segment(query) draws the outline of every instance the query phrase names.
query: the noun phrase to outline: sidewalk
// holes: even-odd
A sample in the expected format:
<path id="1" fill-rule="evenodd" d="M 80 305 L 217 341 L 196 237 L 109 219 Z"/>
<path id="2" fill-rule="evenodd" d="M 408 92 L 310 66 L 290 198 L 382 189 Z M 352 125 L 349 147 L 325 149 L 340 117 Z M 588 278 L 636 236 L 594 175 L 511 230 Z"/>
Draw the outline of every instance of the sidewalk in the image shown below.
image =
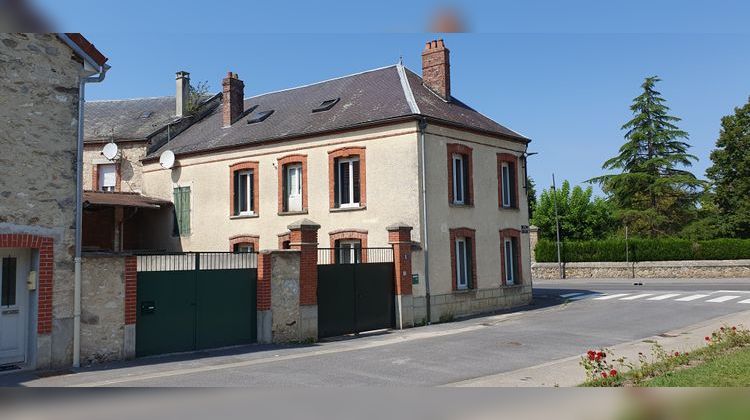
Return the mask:
<path id="1" fill-rule="evenodd" d="M 481 377 L 444 385 L 451 387 L 573 387 L 584 382 L 586 378 L 584 370 L 579 364 L 581 355 L 578 355 L 514 371 Z M 637 361 L 639 351 L 650 356 L 653 342 L 659 342 L 668 352 L 675 351 L 692 351 L 697 348 L 705 345 L 705 337 L 722 326 L 741 326 L 750 327 L 750 311 L 744 311 L 712 319 L 687 327 L 671 331 L 667 333 L 613 346 L 608 349 L 615 358 L 624 357 L 632 361 Z"/>

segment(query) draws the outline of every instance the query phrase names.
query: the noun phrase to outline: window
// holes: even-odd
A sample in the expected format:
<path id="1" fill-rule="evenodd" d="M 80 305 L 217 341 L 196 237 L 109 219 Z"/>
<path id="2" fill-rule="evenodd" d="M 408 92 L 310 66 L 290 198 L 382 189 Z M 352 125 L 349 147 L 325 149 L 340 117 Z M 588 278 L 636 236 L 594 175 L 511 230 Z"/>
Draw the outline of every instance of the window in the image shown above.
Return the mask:
<path id="1" fill-rule="evenodd" d="M 313 113 L 325 111 L 329 110 L 339 102 L 340 98 L 334 98 L 336 99 L 331 99 L 323 101 L 320 105 L 312 110 Z"/>
<path id="2" fill-rule="evenodd" d="M 234 189 L 235 215 L 254 215 L 254 196 L 253 192 L 254 180 L 254 171 L 249 170 L 234 171 Z"/>
<path id="3" fill-rule="evenodd" d="M 1 283 L 0 306 L 4 307 L 15 306 L 16 302 L 16 269 L 17 259 L 12 257 L 7 257 L 2 259 L 2 268 L 0 280 Z"/>
<path id="4" fill-rule="evenodd" d="M 229 238 L 229 248 L 231 252 L 238 253 L 250 253 L 257 252 L 259 248 L 259 236 L 250 234 L 239 234 L 241 235 L 236 235 Z"/>
<path id="5" fill-rule="evenodd" d="M 116 164 L 101 164 L 97 165 L 98 181 L 98 190 L 101 191 L 113 192 L 116 190 L 117 180 L 117 171 Z"/>
<path id="6" fill-rule="evenodd" d="M 250 253 L 254 252 L 254 245 L 251 243 L 235 243 L 233 247 L 233 252 L 238 253 Z"/>
<path id="7" fill-rule="evenodd" d="M 360 202 L 360 164 L 358 158 L 354 157 L 352 158 L 343 158 L 335 160 L 336 173 L 335 176 L 335 190 L 337 207 L 345 208 L 348 207 L 358 207 Z"/>
<path id="8" fill-rule="evenodd" d="M 362 252 L 362 247 L 361 240 L 355 239 L 348 239 L 344 240 L 337 240 L 335 246 L 336 264 L 352 264 L 361 262 Z"/>
<path id="9" fill-rule="evenodd" d="M 265 111 L 260 111 L 253 114 L 248 118 L 247 123 L 250 124 L 259 123 L 267 119 L 270 115 L 274 113 L 274 110 L 267 110 Z"/>
<path id="10" fill-rule="evenodd" d="M 190 234 L 190 209 L 191 191 L 190 187 L 177 187 L 173 189 L 174 205 L 174 225 L 173 232 L 175 236 L 186 236 Z"/>
<path id="11" fill-rule="evenodd" d="M 501 282 L 505 285 L 512 285 L 521 283 L 522 279 L 521 277 L 520 238 L 520 231 L 516 229 L 505 229 L 500 231 L 501 269 Z"/>
<path id="12" fill-rule="evenodd" d="M 302 175 L 302 164 L 299 163 L 285 165 L 283 168 L 284 174 L 284 211 L 295 212 L 302 211 L 303 207 L 302 198 Z"/>
<path id="13" fill-rule="evenodd" d="M 518 209 L 517 161 L 517 156 L 507 153 L 502 153 L 497 155 L 498 165 L 498 198 L 500 208 Z"/>
<path id="14" fill-rule="evenodd" d="M 447 144 L 448 156 L 448 193 L 449 203 L 453 205 L 464 206 L 469 206 L 473 205 L 473 181 L 472 150 L 470 147 L 460 144 Z"/>
<path id="15" fill-rule="evenodd" d="M 515 254 L 513 240 L 509 238 L 504 240 L 504 261 L 506 269 L 505 272 L 505 280 L 507 285 L 513 285 L 515 280 L 515 272 L 516 268 L 515 259 Z"/>
<path id="16" fill-rule="evenodd" d="M 475 242 L 475 230 L 467 228 L 450 229 L 450 248 L 453 284 L 453 290 L 463 290 L 476 288 L 476 279 Z"/>
<path id="17" fill-rule="evenodd" d="M 331 209 L 362 209 L 366 207 L 366 176 L 365 147 L 356 146 L 358 147 L 346 147 L 334 150 L 329 152 L 329 205 Z"/>

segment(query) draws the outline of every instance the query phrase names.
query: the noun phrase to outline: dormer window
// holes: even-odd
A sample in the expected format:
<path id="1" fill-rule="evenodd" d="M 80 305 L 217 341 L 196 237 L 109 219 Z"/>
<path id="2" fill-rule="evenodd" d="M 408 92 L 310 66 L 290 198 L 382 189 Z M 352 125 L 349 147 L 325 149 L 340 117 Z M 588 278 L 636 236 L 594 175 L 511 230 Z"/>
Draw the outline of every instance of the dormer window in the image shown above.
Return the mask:
<path id="1" fill-rule="evenodd" d="M 333 99 L 329 99 L 324 101 L 317 107 L 312 110 L 313 113 L 325 111 L 329 110 L 339 102 L 340 98 L 337 98 Z"/>
<path id="2" fill-rule="evenodd" d="M 274 113 L 274 110 L 267 110 L 265 111 L 260 111 L 250 116 L 247 121 L 249 125 L 250 124 L 259 123 L 267 119 L 270 115 Z"/>

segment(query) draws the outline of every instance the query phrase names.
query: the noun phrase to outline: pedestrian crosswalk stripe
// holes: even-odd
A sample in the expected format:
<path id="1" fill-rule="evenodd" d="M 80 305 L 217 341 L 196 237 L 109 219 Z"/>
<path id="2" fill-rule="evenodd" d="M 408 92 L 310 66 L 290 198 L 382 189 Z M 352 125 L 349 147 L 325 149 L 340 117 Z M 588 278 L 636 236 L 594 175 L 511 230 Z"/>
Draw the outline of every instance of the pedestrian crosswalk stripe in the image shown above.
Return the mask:
<path id="1" fill-rule="evenodd" d="M 582 295 L 569 298 L 569 300 L 580 300 L 591 297 L 596 296 L 600 296 L 600 293 L 592 293 L 588 294 L 582 294 Z"/>
<path id="2" fill-rule="evenodd" d="M 750 304 L 750 299 L 745 299 L 747 300 L 740 301 L 737 303 L 746 304 Z"/>
<path id="3" fill-rule="evenodd" d="M 728 301 L 734 299 L 741 297 L 736 295 L 735 295 L 732 295 L 728 296 L 723 296 L 716 298 L 708 300 L 705 302 L 714 303 L 720 303 Z"/>
<path id="4" fill-rule="evenodd" d="M 560 297 L 565 298 L 569 298 L 575 296 L 583 295 L 585 293 L 579 292 L 575 293 L 570 293 L 562 295 L 560 295 Z"/>
<path id="5" fill-rule="evenodd" d="M 691 301 L 709 296 L 710 295 L 704 294 L 694 294 L 696 295 L 692 295 L 677 299 L 675 300 L 677 301 L 686 302 Z"/>
<path id="6" fill-rule="evenodd" d="M 644 294 L 636 295 L 622 298 L 622 299 L 619 300 L 634 300 L 653 295 L 652 293 L 646 293 Z"/>
<path id="7" fill-rule="evenodd" d="M 654 301 L 663 300 L 675 297 L 681 295 L 678 293 L 676 294 L 667 294 L 654 297 L 647 299 Z"/>
<path id="8" fill-rule="evenodd" d="M 595 298 L 595 300 L 607 300 L 625 296 L 629 295 L 629 293 L 623 293 L 619 294 L 607 295 Z"/>

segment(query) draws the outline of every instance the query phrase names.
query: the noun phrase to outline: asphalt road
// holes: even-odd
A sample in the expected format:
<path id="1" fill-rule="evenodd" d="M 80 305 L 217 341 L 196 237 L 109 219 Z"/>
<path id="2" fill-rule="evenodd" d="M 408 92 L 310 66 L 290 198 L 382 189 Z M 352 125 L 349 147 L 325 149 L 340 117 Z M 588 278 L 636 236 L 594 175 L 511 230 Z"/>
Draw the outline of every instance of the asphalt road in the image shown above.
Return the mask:
<path id="1" fill-rule="evenodd" d="M 148 358 L 83 370 L 75 374 L 37 378 L 33 373 L 0 375 L 0 385 L 51 386 L 79 385 L 90 386 L 248 386 L 263 387 L 316 386 L 352 387 L 361 386 L 438 386 L 523 368 L 583 353 L 590 348 L 610 346 L 655 335 L 735 312 L 750 310 L 750 279 L 744 280 L 642 280 L 643 286 L 634 286 L 633 281 L 615 280 L 596 280 L 536 281 L 534 305 L 513 313 L 467 319 L 455 322 L 304 346 L 252 346 L 183 355 Z"/>

